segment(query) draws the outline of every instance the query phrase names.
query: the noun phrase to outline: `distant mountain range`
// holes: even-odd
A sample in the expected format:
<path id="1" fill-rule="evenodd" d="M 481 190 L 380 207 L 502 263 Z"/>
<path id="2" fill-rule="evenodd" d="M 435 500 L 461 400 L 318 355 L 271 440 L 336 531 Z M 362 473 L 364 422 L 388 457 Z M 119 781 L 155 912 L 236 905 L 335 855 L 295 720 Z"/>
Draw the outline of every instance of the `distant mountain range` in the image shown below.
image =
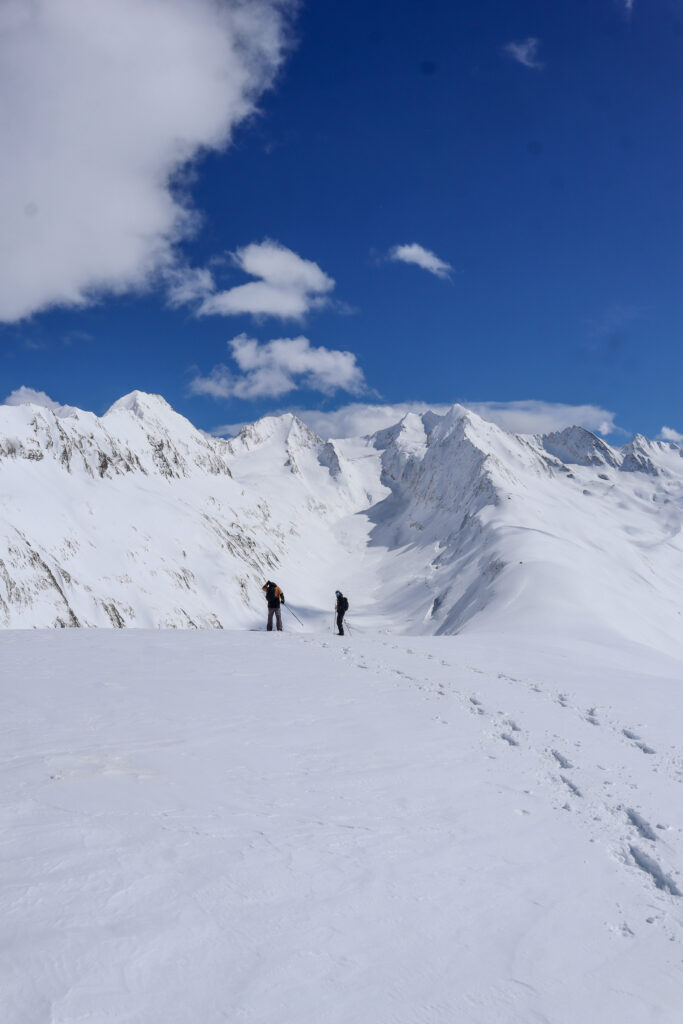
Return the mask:
<path id="1" fill-rule="evenodd" d="M 206 436 L 159 397 L 135 391 L 116 402 L 102 418 L 70 407 L 53 410 L 37 405 L 0 406 L 0 624 L 8 628 L 68 626 L 254 628 L 263 624 L 262 583 L 275 578 L 308 629 L 330 628 L 335 588 L 349 594 L 351 628 L 441 634 L 463 630 L 573 632 L 587 637 L 606 629 L 658 647 L 681 649 L 683 596 L 683 447 L 638 436 L 619 449 L 578 426 L 545 436 L 512 435 L 457 405 L 445 415 L 410 413 L 394 426 L 367 437 L 324 441 L 293 415 L 263 418 L 229 441 Z"/>

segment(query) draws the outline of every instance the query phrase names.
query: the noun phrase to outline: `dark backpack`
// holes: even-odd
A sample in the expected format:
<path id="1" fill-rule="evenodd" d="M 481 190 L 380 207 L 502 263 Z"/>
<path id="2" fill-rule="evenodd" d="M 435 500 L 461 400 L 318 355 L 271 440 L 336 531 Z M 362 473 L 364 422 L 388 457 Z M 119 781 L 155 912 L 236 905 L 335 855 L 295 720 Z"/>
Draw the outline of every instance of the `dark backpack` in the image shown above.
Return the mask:
<path id="1" fill-rule="evenodd" d="M 275 607 L 279 606 L 279 601 L 275 593 L 276 587 L 276 583 L 269 582 L 266 591 L 266 596 L 267 602 L 269 607 Z"/>
<path id="2" fill-rule="evenodd" d="M 342 596 L 339 603 L 341 612 L 345 614 L 348 610 L 349 606 L 349 600 L 344 596 Z"/>

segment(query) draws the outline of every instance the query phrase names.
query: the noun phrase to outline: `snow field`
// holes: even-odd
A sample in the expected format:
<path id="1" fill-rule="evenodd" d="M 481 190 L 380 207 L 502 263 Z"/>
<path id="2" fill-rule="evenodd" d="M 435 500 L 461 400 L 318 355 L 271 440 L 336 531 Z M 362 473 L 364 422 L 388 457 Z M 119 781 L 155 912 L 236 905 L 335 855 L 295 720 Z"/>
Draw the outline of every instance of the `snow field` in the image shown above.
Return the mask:
<path id="1" fill-rule="evenodd" d="M 437 638 L 368 635 L 358 629 L 350 636 L 214 632 L 78 631 L 0 632 L 4 842 L 0 850 L 0 1019 L 17 1023 L 211 1024 L 230 1021 L 354 1024 L 499 1024 L 679 1021 L 683 994 L 683 876 L 683 757 L 680 750 L 681 662 L 636 645 L 602 646 L 487 633 Z"/>

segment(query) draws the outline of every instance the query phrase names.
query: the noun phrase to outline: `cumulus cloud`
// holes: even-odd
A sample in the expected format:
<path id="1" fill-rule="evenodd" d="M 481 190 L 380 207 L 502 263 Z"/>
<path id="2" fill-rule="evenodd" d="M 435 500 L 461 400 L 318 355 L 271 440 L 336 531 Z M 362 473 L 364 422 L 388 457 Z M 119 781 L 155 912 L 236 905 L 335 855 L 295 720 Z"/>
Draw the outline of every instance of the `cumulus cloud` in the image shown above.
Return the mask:
<path id="1" fill-rule="evenodd" d="M 226 147 L 235 125 L 249 115 L 282 61 L 286 39 L 285 9 L 290 0 L 138 0 L 5 0 L 0 7 L 0 89 L 3 99 L 0 139 L 4 170 L 0 182 L 0 321 L 15 322 L 53 304 L 83 306 L 102 292 L 120 293 L 145 286 L 159 270 L 174 265 L 176 244 L 195 229 L 197 221 L 188 197 L 179 186 L 178 172 L 201 151 Z"/>
<path id="2" fill-rule="evenodd" d="M 540 45 L 540 40 L 534 37 L 530 37 L 525 40 L 517 42 L 513 41 L 509 42 L 503 46 L 503 52 L 525 67 L 534 70 L 543 70 L 544 64 L 538 59 L 538 53 Z"/>
<path id="3" fill-rule="evenodd" d="M 678 443 L 683 442 L 683 435 L 672 428 L 665 426 L 663 426 L 660 432 L 659 439 L 666 441 L 674 442 Z"/>
<path id="4" fill-rule="evenodd" d="M 451 265 L 439 258 L 436 254 L 417 243 L 396 245 L 389 251 L 388 259 L 416 265 L 440 278 L 445 279 L 449 277 L 453 269 Z"/>
<path id="5" fill-rule="evenodd" d="M 52 399 L 44 392 L 25 386 L 21 386 L 10 393 L 1 404 L 8 406 L 35 405 L 49 409 L 61 418 L 77 414 L 78 410 L 72 406 L 60 404 Z"/>
<path id="6" fill-rule="evenodd" d="M 234 265 L 256 280 L 217 292 L 210 286 L 198 310 L 199 316 L 214 314 L 226 316 L 248 314 L 260 317 L 270 316 L 285 319 L 301 319 L 310 309 L 323 307 L 328 301 L 328 294 L 336 284 L 315 262 L 303 258 L 293 251 L 277 242 L 268 239 L 260 243 L 253 243 L 237 250 L 232 257 Z M 204 271 L 190 271 L 189 275 L 195 274 L 195 283 Z M 203 287 L 212 285 L 208 277 L 201 280 Z"/>
<path id="7" fill-rule="evenodd" d="M 10 406 L 15 406 L 27 404 L 32 404 L 42 406 L 54 410 L 62 408 L 60 404 L 49 397 L 45 392 L 33 389 L 26 386 L 22 386 L 12 391 L 4 400 L 2 404 Z"/>
<path id="8" fill-rule="evenodd" d="M 353 353 L 312 346 L 306 337 L 276 339 L 264 344 L 242 333 L 228 343 L 233 360 L 240 372 L 236 373 L 231 367 L 223 364 L 214 367 L 207 376 L 197 376 L 190 383 L 191 394 L 223 398 L 255 399 L 265 397 L 275 398 L 301 388 L 319 391 L 330 395 L 339 389 L 351 393 L 360 393 L 365 387 L 364 377 Z"/>
<path id="9" fill-rule="evenodd" d="M 588 405 L 575 406 L 534 400 L 511 402 L 464 402 L 460 403 L 485 419 L 511 432 L 532 434 L 547 433 L 577 424 L 600 434 L 610 434 L 616 430 L 614 422 L 615 414 L 596 406 Z M 354 402 L 330 412 L 318 410 L 296 410 L 298 416 L 322 437 L 339 437 L 362 436 L 393 425 L 409 412 L 420 414 L 429 411 L 442 416 L 451 408 L 450 404 L 413 401 L 386 405 Z M 230 433 L 230 427 L 224 431 Z"/>

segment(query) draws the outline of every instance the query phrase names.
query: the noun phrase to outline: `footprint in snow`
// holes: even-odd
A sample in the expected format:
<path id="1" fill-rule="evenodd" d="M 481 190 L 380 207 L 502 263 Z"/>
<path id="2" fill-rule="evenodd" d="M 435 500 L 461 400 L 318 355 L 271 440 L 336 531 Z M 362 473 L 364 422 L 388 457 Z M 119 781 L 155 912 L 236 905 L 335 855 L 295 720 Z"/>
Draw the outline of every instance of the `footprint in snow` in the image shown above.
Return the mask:
<path id="1" fill-rule="evenodd" d="M 624 922 L 620 925 L 608 925 L 610 931 L 625 938 L 629 938 L 634 937 L 635 934 L 626 922 Z"/>
<path id="2" fill-rule="evenodd" d="M 656 887 L 672 896 L 680 897 L 683 895 L 673 879 L 665 873 L 661 866 L 654 859 L 634 845 L 629 845 L 629 851 L 633 861 L 637 867 L 650 876 Z"/>
<path id="3" fill-rule="evenodd" d="M 573 795 L 581 799 L 583 795 L 580 790 L 570 779 L 563 775 L 560 775 L 560 779 L 567 787 Z"/>
<path id="4" fill-rule="evenodd" d="M 551 755 L 564 770 L 570 770 L 574 768 L 573 764 L 565 757 L 561 753 L 554 749 L 551 750 Z"/>
<path id="5" fill-rule="evenodd" d="M 518 740 L 508 733 L 502 733 L 501 738 L 511 746 L 518 747 L 519 745 Z"/>
<path id="6" fill-rule="evenodd" d="M 622 729 L 623 735 L 628 739 L 645 754 L 654 754 L 657 752 L 648 745 L 634 732 L 628 729 Z"/>
<path id="7" fill-rule="evenodd" d="M 478 699 L 474 697 L 470 697 L 470 702 L 473 706 L 472 710 L 480 715 L 484 715 L 485 713 L 484 709 L 481 703 Z"/>
<path id="8" fill-rule="evenodd" d="M 638 832 L 642 838 L 653 842 L 657 842 L 657 837 L 654 831 L 650 825 L 638 812 L 628 807 L 625 812 L 628 821 Z"/>

